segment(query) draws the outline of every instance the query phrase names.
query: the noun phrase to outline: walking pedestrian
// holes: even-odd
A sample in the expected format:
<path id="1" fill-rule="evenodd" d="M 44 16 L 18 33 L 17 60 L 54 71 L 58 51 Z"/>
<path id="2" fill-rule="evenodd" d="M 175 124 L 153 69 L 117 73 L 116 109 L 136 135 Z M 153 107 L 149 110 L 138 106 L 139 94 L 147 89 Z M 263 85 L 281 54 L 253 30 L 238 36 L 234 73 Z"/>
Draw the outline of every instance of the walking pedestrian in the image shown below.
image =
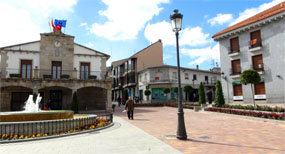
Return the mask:
<path id="1" fill-rule="evenodd" d="M 128 101 L 127 101 L 125 106 L 125 110 L 127 110 L 128 119 L 129 119 L 133 120 L 134 108 L 134 102 L 132 98 L 133 97 L 129 97 Z"/>
<path id="2" fill-rule="evenodd" d="M 212 104 L 212 91 L 210 90 L 208 90 L 207 95 L 209 103 L 210 104 Z"/>
<path id="3" fill-rule="evenodd" d="M 135 103 L 138 104 L 139 103 L 139 99 L 136 95 L 135 99 Z"/>
<path id="4" fill-rule="evenodd" d="M 121 100 L 120 95 L 117 100 L 118 102 L 118 106 L 119 108 L 121 104 Z"/>

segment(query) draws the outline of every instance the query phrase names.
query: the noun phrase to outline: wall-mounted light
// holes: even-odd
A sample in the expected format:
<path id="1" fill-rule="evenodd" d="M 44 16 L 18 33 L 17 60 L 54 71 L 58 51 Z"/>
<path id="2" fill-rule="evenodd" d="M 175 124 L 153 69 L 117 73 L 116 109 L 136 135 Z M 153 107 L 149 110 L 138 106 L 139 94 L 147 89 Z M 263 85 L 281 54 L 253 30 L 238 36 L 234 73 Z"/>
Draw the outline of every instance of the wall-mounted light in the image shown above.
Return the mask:
<path id="1" fill-rule="evenodd" d="M 281 76 L 280 75 L 276 75 L 276 77 L 281 78 Z"/>

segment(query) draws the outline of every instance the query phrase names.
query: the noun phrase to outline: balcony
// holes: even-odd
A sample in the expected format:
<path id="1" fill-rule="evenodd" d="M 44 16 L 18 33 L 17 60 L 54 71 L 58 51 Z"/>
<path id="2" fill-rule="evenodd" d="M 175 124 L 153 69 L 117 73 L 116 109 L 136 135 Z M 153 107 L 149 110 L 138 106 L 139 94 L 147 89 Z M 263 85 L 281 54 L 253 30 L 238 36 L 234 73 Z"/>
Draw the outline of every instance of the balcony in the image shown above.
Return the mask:
<path id="1" fill-rule="evenodd" d="M 238 49 L 239 50 L 234 50 L 230 47 L 229 46 L 228 51 L 229 51 L 228 54 L 230 57 L 239 56 L 240 54 L 240 50 Z"/>
<path id="2" fill-rule="evenodd" d="M 152 83 L 156 84 L 163 83 L 168 83 L 172 82 L 168 79 L 160 79 L 158 80 L 150 80 L 150 85 Z"/>
<path id="3" fill-rule="evenodd" d="M 264 73 L 264 66 L 261 62 L 261 64 L 256 65 L 258 66 L 251 65 L 251 69 L 255 70 L 261 75 L 265 74 Z"/>
<path id="4" fill-rule="evenodd" d="M 241 71 L 235 71 L 231 69 L 230 70 L 230 77 L 233 78 L 240 78 L 241 76 Z"/>
<path id="5" fill-rule="evenodd" d="M 249 42 L 249 51 L 251 52 L 260 51 L 262 48 L 262 40 L 261 39 L 259 40 L 255 39 L 250 41 Z"/>
<path id="6" fill-rule="evenodd" d="M 97 76 L 101 74 L 101 72 L 100 71 L 96 71 L 84 72 L 76 70 L 77 69 L 71 70 L 52 70 L 38 69 L 36 68 L 31 70 L 27 70 L 15 69 L 7 68 L 7 69 L 3 71 L 0 77 L 2 79 L 18 79 L 31 80 L 35 79 L 46 80 L 98 80 Z M 102 80 L 106 80 L 108 78 L 106 77 Z"/>

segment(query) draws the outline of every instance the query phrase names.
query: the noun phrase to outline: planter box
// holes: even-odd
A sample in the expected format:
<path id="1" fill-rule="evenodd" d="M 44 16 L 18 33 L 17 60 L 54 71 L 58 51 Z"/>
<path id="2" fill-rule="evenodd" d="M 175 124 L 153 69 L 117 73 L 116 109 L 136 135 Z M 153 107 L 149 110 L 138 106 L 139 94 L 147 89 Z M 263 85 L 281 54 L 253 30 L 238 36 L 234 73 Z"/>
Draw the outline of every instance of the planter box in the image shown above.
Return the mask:
<path id="1" fill-rule="evenodd" d="M 95 75 L 89 75 L 89 79 L 97 79 L 97 76 Z"/>
<path id="2" fill-rule="evenodd" d="M 43 78 L 46 79 L 51 79 L 52 77 L 52 75 L 43 75 Z"/>
<path id="3" fill-rule="evenodd" d="M 199 106 L 194 106 L 194 111 L 197 112 L 202 109 L 201 108 L 200 106 Z"/>
<path id="4" fill-rule="evenodd" d="M 20 74 L 16 73 L 12 73 L 8 75 L 12 78 L 19 78 L 20 76 Z"/>
<path id="5" fill-rule="evenodd" d="M 61 78 L 64 79 L 69 79 L 71 77 L 69 75 L 65 74 L 61 75 Z"/>

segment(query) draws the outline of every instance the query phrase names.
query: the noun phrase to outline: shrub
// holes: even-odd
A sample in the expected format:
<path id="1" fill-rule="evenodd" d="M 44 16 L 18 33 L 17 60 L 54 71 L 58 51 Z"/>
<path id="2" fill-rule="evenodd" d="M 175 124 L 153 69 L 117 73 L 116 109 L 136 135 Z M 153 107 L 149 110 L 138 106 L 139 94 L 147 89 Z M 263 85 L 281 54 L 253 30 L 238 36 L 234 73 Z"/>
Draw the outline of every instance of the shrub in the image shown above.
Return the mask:
<path id="1" fill-rule="evenodd" d="M 76 114 L 78 111 L 78 103 L 77 96 L 77 92 L 74 92 L 72 100 L 72 109 Z"/>
<path id="2" fill-rule="evenodd" d="M 20 77 L 20 74 L 16 73 L 12 73 L 8 75 L 12 78 L 13 77 Z"/>
<path id="3" fill-rule="evenodd" d="M 170 93 L 170 88 L 165 88 L 164 87 L 163 92 L 166 94 Z"/>
<path id="4" fill-rule="evenodd" d="M 174 87 L 173 89 L 174 93 L 178 93 L 178 87 Z"/>
<path id="5" fill-rule="evenodd" d="M 214 100 L 216 105 L 219 107 L 222 107 L 225 103 L 223 92 L 221 84 L 222 83 L 218 80 L 217 80 L 216 85 L 215 100 Z"/>
<path id="6" fill-rule="evenodd" d="M 206 99 L 205 95 L 204 86 L 202 82 L 201 81 L 199 88 L 199 104 L 205 104 L 206 103 Z"/>

